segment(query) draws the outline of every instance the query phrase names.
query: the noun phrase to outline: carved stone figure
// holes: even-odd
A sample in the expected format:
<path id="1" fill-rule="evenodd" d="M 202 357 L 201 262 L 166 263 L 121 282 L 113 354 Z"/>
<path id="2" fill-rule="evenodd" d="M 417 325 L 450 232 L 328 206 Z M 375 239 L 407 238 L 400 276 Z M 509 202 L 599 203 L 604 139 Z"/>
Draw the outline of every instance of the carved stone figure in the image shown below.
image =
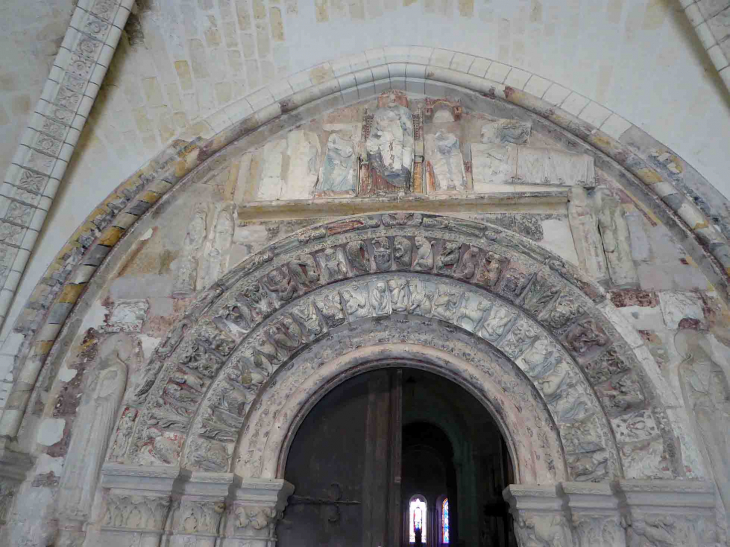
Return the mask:
<path id="1" fill-rule="evenodd" d="M 444 285 L 438 285 L 438 293 L 433 302 L 433 314 L 434 316 L 447 321 L 453 321 L 455 315 L 459 308 L 459 304 L 462 296 L 453 289 Z"/>
<path id="2" fill-rule="evenodd" d="M 574 328 L 570 330 L 566 338 L 566 341 L 570 349 L 579 354 L 585 354 L 594 348 L 605 346 L 609 341 L 608 337 L 602 331 L 593 319 L 588 318 L 580 321 Z"/>
<path id="3" fill-rule="evenodd" d="M 399 104 L 392 99 L 386 107 L 377 109 L 373 116 L 371 129 L 366 142 L 366 146 L 370 176 L 373 180 L 373 186 L 379 188 L 378 179 L 383 179 L 386 183 L 399 189 L 406 190 L 410 188 L 411 178 L 414 156 L 414 135 L 413 116 L 406 106 Z"/>
<path id="4" fill-rule="evenodd" d="M 489 301 L 469 295 L 466 299 L 457 316 L 456 320 L 458 325 L 471 332 L 475 330 L 480 323 L 486 311 L 490 310 L 492 305 Z"/>
<path id="5" fill-rule="evenodd" d="M 411 267 L 412 259 L 412 245 L 409 239 L 399 236 L 394 238 L 393 251 L 393 255 L 395 262 L 396 268 L 403 268 L 407 269 Z"/>
<path id="6" fill-rule="evenodd" d="M 426 283 L 419 279 L 409 279 L 408 283 L 410 295 L 410 302 L 408 308 L 409 313 L 417 313 L 427 317 L 431 315 L 433 308 L 433 301 L 435 296 L 433 291 L 428 290 Z"/>
<path id="7" fill-rule="evenodd" d="M 315 303 L 324 320 L 329 328 L 333 328 L 344 323 L 346 319 L 340 299 L 340 294 L 336 292 L 332 292 L 316 298 Z"/>
<path id="8" fill-rule="evenodd" d="M 357 177 L 355 144 L 352 140 L 346 139 L 334 132 L 328 138 L 326 155 L 322 169 L 317 193 L 324 196 L 335 195 L 354 195 L 357 183 Z"/>
<path id="9" fill-rule="evenodd" d="M 483 323 L 477 334 L 483 338 L 493 342 L 499 339 L 504 333 L 508 325 L 512 322 L 514 315 L 510 310 L 503 306 L 497 304 L 493 306 L 487 319 Z"/>
<path id="10" fill-rule="evenodd" d="M 470 280 L 473 278 L 479 265 L 480 252 L 478 248 L 471 246 L 469 246 L 462 257 L 460 262 L 455 271 L 455 276 L 458 278 Z"/>
<path id="11" fill-rule="evenodd" d="M 434 180 L 429 180 L 429 192 L 462 192 L 467 190 L 467 182 L 459 140 L 453 133 L 439 131 L 434 135 L 426 135 L 426 141 L 427 155 L 432 167 Z"/>
<path id="12" fill-rule="evenodd" d="M 454 269 L 459 261 L 461 245 L 459 242 L 444 241 L 439 255 L 436 261 L 436 271 L 440 273 L 451 273 Z"/>
<path id="13" fill-rule="evenodd" d="M 175 268 L 174 295 L 185 296 L 195 293 L 198 268 L 198 261 L 199 255 L 207 234 L 207 205 L 203 204 L 198 204 L 195 209 L 184 239 L 180 258 L 176 261 Z"/>
<path id="14" fill-rule="evenodd" d="M 347 270 L 342 249 L 329 247 L 324 252 L 317 255 L 322 274 L 326 282 L 330 282 L 345 278 L 347 275 Z"/>
<path id="15" fill-rule="evenodd" d="M 287 267 L 291 276 L 296 280 L 298 284 L 302 287 L 310 288 L 318 282 L 320 276 L 314 259 L 311 255 L 307 254 L 305 255 L 300 255 L 288 262 Z"/>
<path id="16" fill-rule="evenodd" d="M 698 435 L 704 443 L 706 452 L 726 513 L 730 518 L 730 462 L 728 458 L 730 451 L 730 388 L 726 374 L 717 362 L 712 357 L 712 348 L 706 337 L 698 331 L 690 330 L 681 330 L 675 336 L 675 346 L 684 359 L 679 368 L 679 375 L 685 404 L 697 427 Z"/>
<path id="17" fill-rule="evenodd" d="M 434 260 L 432 247 L 432 243 L 424 237 L 420 236 L 416 236 L 414 241 L 416 249 L 416 258 L 413 264 L 413 270 L 418 271 L 432 271 L 434 264 Z"/>
<path id="18" fill-rule="evenodd" d="M 564 516 L 560 515 L 535 516 L 531 515 L 526 517 L 520 516 L 517 521 L 516 531 L 521 540 L 520 545 L 526 547 L 551 547 L 564 546 L 569 547 L 573 545 L 570 528 Z"/>
<path id="19" fill-rule="evenodd" d="M 386 271 L 390 270 L 392 262 L 390 244 L 387 237 L 380 238 L 376 238 L 371 241 L 374 249 L 374 258 L 377 270 L 380 271 Z"/>
<path id="20" fill-rule="evenodd" d="M 270 291 L 276 294 L 282 302 L 289 302 L 297 292 L 297 288 L 288 272 L 282 268 L 278 268 L 271 271 L 265 278 L 263 282 Z"/>
<path id="21" fill-rule="evenodd" d="M 122 337 L 113 337 L 103 343 L 100 349 L 98 365 L 94 372 L 87 391 L 90 395 L 79 408 L 59 489 L 59 513 L 72 518 L 85 519 L 89 516 L 97 482 L 115 424 L 118 409 L 123 396 L 127 380 L 127 363 L 133 357 L 134 347 L 130 339 Z"/>
<path id="22" fill-rule="evenodd" d="M 351 285 L 342 290 L 342 297 L 344 301 L 347 314 L 351 319 L 356 319 L 368 317 L 370 313 L 370 307 L 368 289 L 367 285 L 361 288 L 359 285 Z"/>
<path id="23" fill-rule="evenodd" d="M 122 413 L 109 456 L 109 461 L 122 461 L 130 441 L 135 421 L 137 417 L 138 413 L 137 409 L 131 408 L 126 408 Z"/>
<path id="24" fill-rule="evenodd" d="M 390 297 L 388 291 L 387 285 L 385 281 L 379 281 L 372 284 L 370 290 L 370 301 L 373 309 L 373 313 L 377 316 L 382 315 L 388 315 L 390 312 Z"/>
<path id="25" fill-rule="evenodd" d="M 306 341 L 310 341 L 317 337 L 322 331 L 322 326 L 315 307 L 314 300 L 309 301 L 294 308 L 292 312 L 296 321 L 300 324 L 303 336 Z"/>
<path id="26" fill-rule="evenodd" d="M 346 255 L 353 270 L 357 274 L 366 273 L 370 273 L 370 259 L 368 249 L 365 243 L 359 240 L 351 242 L 346 245 Z"/>
<path id="27" fill-rule="evenodd" d="M 553 371 L 556 363 L 553 357 L 556 348 L 551 348 L 550 342 L 545 338 L 538 338 L 528 350 L 521 356 L 521 360 L 524 365 L 524 371 L 532 378 L 542 378 Z"/>
<path id="28" fill-rule="evenodd" d="M 232 243 L 237 217 L 237 206 L 231 202 L 217 206 L 217 211 L 212 229 L 203 246 L 202 259 L 199 266 L 196 287 L 198 291 L 210 286 L 228 270 L 229 249 Z"/>
<path id="29" fill-rule="evenodd" d="M 502 269 L 502 268 L 507 261 L 507 259 L 493 252 L 486 252 L 482 262 L 479 266 L 474 282 L 483 286 L 490 287 L 495 286 L 499 279 Z"/>
<path id="30" fill-rule="evenodd" d="M 388 286 L 391 297 L 391 307 L 393 312 L 406 312 L 409 304 L 407 279 L 403 278 L 397 277 L 388 281 Z"/>

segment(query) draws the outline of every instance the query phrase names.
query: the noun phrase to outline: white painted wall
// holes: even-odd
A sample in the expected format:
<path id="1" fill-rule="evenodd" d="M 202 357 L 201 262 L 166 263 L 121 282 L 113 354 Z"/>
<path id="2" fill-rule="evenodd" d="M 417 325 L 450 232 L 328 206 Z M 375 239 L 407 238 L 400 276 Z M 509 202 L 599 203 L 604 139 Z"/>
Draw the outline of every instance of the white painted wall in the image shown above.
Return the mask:
<path id="1" fill-rule="evenodd" d="M 5 338 L 33 288 L 56 253 L 95 206 L 121 182 L 175 137 L 201 134 L 200 120 L 265 83 L 334 58 L 388 45 L 428 45 L 482 56 L 516 67 L 512 77 L 530 77 L 523 70 L 542 76 L 608 107 L 676 151 L 729 197 L 730 99 L 675 0 L 431 0 L 347 0 L 140 0 L 139 31 L 124 36 L 76 153 L 27 268 L 1 338 Z M 59 0 L 7 0 L 3 9 L 13 17 L 0 17 L 0 35 L 12 33 L 13 42 L 4 41 L 0 74 L 0 102 L 6 110 L 19 85 L 25 85 L 32 106 L 41 90 L 43 73 L 53 56 L 18 54 L 43 45 L 40 32 L 19 34 L 18 28 L 52 18 L 53 30 L 72 8 Z M 15 114 L 8 112 L 0 148 L 0 170 L 4 170 L 28 115 L 20 110 Z"/>

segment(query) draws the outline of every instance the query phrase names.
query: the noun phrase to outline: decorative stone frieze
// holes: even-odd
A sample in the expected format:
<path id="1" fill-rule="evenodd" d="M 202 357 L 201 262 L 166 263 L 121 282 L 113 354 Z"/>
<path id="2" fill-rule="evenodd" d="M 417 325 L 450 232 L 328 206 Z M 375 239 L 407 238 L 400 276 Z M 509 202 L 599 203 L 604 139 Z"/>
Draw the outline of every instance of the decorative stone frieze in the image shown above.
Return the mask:
<path id="1" fill-rule="evenodd" d="M 687 546 L 704 547 L 717 546 L 717 532 L 714 512 L 715 502 L 714 486 L 710 483 L 691 481 L 620 481 L 592 484 L 565 482 L 555 485 L 510 485 L 503 493 L 510 505 L 515 524 L 515 530 L 520 547 L 671 547 Z"/>
<path id="2" fill-rule="evenodd" d="M 563 495 L 567 500 L 571 516 L 571 524 L 575 532 L 576 545 L 580 547 L 625 547 L 625 518 L 620 514 L 619 501 L 610 484 L 604 483 L 591 484 L 570 482 L 561 484 L 560 488 Z"/>
<path id="3" fill-rule="evenodd" d="M 213 473 L 201 472 L 187 473 L 183 472 L 178 480 L 172 495 L 172 508 L 166 532 L 169 536 L 166 544 L 172 547 L 185 546 L 191 543 L 199 547 L 214 547 L 226 506 L 226 498 L 229 492 L 229 488 L 233 481 L 233 475 L 228 473 Z"/>
<path id="4" fill-rule="evenodd" d="M 179 469 L 170 467 L 160 467 L 156 468 L 127 466 L 115 464 L 106 464 L 102 470 L 102 486 L 106 491 L 105 506 L 99 534 L 90 540 L 94 544 L 106 547 L 126 547 L 130 545 L 138 545 L 142 547 L 158 547 L 167 524 L 172 502 L 173 486 L 179 474 Z"/>
<path id="5" fill-rule="evenodd" d="M 276 543 L 275 528 L 278 521 L 281 517 L 286 506 L 288 498 L 294 491 L 294 485 L 280 479 L 245 479 L 236 483 L 229 501 L 229 506 L 226 516 L 225 528 L 222 537 L 221 547 L 237 547 L 242 544 L 251 547 L 274 547 Z"/>
<path id="6" fill-rule="evenodd" d="M 549 546 L 574 547 L 573 532 L 566 502 L 560 495 L 555 485 L 509 485 L 504 492 L 504 496 L 510 505 L 510 509 L 515 525 L 515 532 L 520 547 L 534 547 Z"/>
<path id="7" fill-rule="evenodd" d="M 628 516 L 627 547 L 651 546 L 656 547 L 682 547 L 689 546 L 708 547 L 717 545 L 717 527 L 715 518 L 715 486 L 711 483 L 688 481 L 639 481 L 623 480 L 618 482 L 618 491 L 625 499 L 624 512 Z"/>

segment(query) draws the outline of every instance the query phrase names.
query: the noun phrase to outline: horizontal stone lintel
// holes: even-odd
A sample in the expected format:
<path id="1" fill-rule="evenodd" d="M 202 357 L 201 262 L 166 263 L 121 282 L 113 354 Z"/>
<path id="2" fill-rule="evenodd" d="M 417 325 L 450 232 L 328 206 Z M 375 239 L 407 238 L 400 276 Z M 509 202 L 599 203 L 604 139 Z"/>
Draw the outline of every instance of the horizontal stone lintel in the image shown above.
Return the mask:
<path id="1" fill-rule="evenodd" d="M 526 192 L 501 192 L 467 195 L 463 197 L 445 196 L 409 195 L 351 199 L 329 198 L 302 200 L 256 202 L 239 206 L 238 213 L 239 220 L 251 221 L 317 218 L 325 216 L 338 216 L 396 211 L 405 211 L 439 213 L 448 212 L 459 213 L 500 212 L 511 213 L 520 212 L 543 213 L 552 213 L 569 201 L 569 187 L 565 188 Z"/>

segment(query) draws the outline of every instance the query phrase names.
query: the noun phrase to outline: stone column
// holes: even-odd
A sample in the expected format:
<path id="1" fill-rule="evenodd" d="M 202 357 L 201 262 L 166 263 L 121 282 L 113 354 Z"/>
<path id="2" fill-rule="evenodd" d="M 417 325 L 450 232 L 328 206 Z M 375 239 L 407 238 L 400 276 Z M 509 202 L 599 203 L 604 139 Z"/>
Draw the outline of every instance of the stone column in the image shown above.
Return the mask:
<path id="1" fill-rule="evenodd" d="M 165 536 L 162 542 L 163 547 L 187 547 L 191 546 L 200 547 L 214 547 L 219 536 L 221 520 L 225 512 L 227 498 L 229 494 L 229 488 L 233 481 L 233 474 L 225 473 L 194 472 L 182 476 L 175 486 L 172 498 L 172 507 Z"/>
<path id="2" fill-rule="evenodd" d="M 618 491 L 625 499 L 625 510 L 630 520 L 627 532 L 627 542 L 628 546 L 655 545 L 666 547 L 684 547 L 688 546 L 705 547 L 716 546 L 717 532 L 715 516 L 715 489 L 714 484 L 696 481 L 680 481 L 668 480 L 656 481 L 620 480 L 618 486 Z"/>
<path id="3" fill-rule="evenodd" d="M 159 547 L 168 520 L 174 484 L 180 472 L 176 467 L 140 467 L 116 464 L 106 464 L 102 470 L 102 486 L 105 490 L 105 510 L 102 518 L 99 532 L 88 534 L 86 546 L 115 547 L 127 547 L 131 545 L 142 547 Z"/>
<path id="4" fill-rule="evenodd" d="M 520 546 L 546 545 L 565 547 L 575 547 L 569 519 L 569 510 L 566 503 L 560 496 L 557 489 L 557 485 L 510 485 L 503 492 L 504 499 L 509 502 L 511 511 L 515 524 L 515 532 Z"/>
<path id="5" fill-rule="evenodd" d="M 245 479 L 238 482 L 229 499 L 229 506 L 224 527 L 223 539 L 220 547 L 238 547 L 242 544 L 248 547 L 274 547 L 276 543 L 275 528 L 278 521 L 281 517 L 286 506 L 288 498 L 294 491 L 294 486 L 281 479 Z"/>
<path id="6" fill-rule="evenodd" d="M 567 500 L 571 515 L 571 523 L 573 527 L 575 538 L 579 547 L 626 547 L 626 533 L 623 519 L 620 513 L 619 500 L 608 483 L 563 482 L 560 486 L 563 496 Z"/>
<path id="7" fill-rule="evenodd" d="M 0 446 L 0 530 L 4 527 L 8 521 L 9 513 L 13 505 L 20 486 L 25 479 L 27 473 L 33 465 L 33 461 L 29 455 L 22 453 L 14 452 L 6 448 L 3 442 Z"/>

